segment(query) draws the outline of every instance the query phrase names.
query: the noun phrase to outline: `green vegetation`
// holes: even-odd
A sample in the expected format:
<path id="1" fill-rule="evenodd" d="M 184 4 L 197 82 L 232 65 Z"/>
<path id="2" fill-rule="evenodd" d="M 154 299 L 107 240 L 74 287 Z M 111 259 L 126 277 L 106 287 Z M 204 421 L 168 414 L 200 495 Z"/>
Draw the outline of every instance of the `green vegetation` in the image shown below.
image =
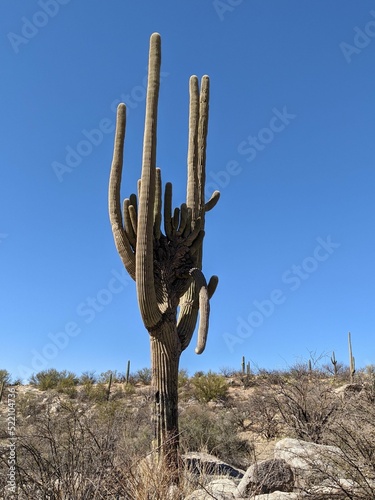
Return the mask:
<path id="1" fill-rule="evenodd" d="M 219 401 L 227 399 L 228 389 L 228 385 L 226 380 L 224 376 L 216 374 L 210 371 L 206 374 L 200 373 L 195 374 L 191 381 L 193 388 L 193 394 L 196 399 L 200 402 Z"/>

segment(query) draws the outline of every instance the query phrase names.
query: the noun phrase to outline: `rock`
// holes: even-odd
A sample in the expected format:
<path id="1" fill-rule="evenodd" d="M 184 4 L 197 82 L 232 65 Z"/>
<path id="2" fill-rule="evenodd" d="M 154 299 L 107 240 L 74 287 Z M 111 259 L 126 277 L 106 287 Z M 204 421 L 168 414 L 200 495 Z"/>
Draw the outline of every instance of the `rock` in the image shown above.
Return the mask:
<path id="1" fill-rule="evenodd" d="M 234 467 L 209 454 L 200 452 L 190 452 L 183 455 L 182 459 L 191 473 L 199 475 L 218 475 L 236 478 L 242 478 L 246 472 L 242 470 Z"/>
<path id="2" fill-rule="evenodd" d="M 347 384 L 335 389 L 335 393 L 339 396 L 344 400 L 345 400 L 349 399 L 362 391 L 363 387 L 361 384 L 357 384 L 351 383 L 352 384 Z"/>
<path id="3" fill-rule="evenodd" d="M 339 447 L 331 446 L 321 445 L 296 439 L 286 438 L 276 443 L 274 453 L 275 458 L 285 460 L 293 470 L 295 474 L 297 486 L 305 486 L 307 479 L 310 484 L 318 484 L 326 478 L 337 475 L 342 457 L 342 452 Z"/>
<path id="4" fill-rule="evenodd" d="M 275 492 L 268 494 L 255 495 L 254 500 L 299 500 L 300 497 L 299 497 L 297 493 L 275 491 Z"/>
<path id="5" fill-rule="evenodd" d="M 266 460 L 258 462 L 249 467 L 244 476 L 241 480 L 238 486 L 238 494 L 245 497 L 251 494 L 258 494 L 271 493 L 276 491 L 283 492 L 289 492 L 293 491 L 294 481 L 294 475 L 292 470 L 288 463 L 282 459 L 275 459 L 273 460 Z"/>
<path id="6" fill-rule="evenodd" d="M 227 478 L 212 480 L 204 489 L 199 489 L 195 491 L 186 497 L 185 496 L 185 500 L 211 500 L 214 498 L 218 500 L 228 500 L 239 499 L 238 495 L 237 488 L 236 484 L 231 480 Z"/>

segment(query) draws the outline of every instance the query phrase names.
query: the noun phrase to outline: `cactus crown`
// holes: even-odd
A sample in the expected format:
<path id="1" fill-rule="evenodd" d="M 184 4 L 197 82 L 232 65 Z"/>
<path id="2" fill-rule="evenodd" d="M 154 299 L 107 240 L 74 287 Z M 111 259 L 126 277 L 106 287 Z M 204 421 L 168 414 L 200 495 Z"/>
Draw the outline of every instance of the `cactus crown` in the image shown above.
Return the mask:
<path id="1" fill-rule="evenodd" d="M 202 272 L 202 245 L 205 232 L 205 213 L 215 206 L 219 198 L 219 192 L 215 191 L 208 202 L 204 201 L 206 145 L 208 122 L 209 78 L 203 75 L 200 90 L 197 76 L 190 77 L 189 135 L 188 142 L 188 176 L 186 202 L 172 209 L 172 183 L 166 183 L 163 196 L 160 169 L 156 167 L 157 115 L 161 57 L 161 42 L 159 33 L 154 33 L 150 40 L 149 65 L 141 179 L 138 182 L 138 192 L 125 199 L 121 211 L 120 192 L 126 120 L 126 108 L 124 104 L 118 105 L 114 150 L 109 189 L 109 212 L 115 244 L 122 260 L 131 277 L 136 281 L 138 302 L 143 322 L 150 335 L 157 335 L 165 320 L 173 322 L 179 308 L 177 330 L 182 350 L 186 348 L 190 341 L 197 322 L 198 310 L 200 311 L 200 323 L 196 353 L 203 352 L 207 336 L 209 311 L 209 300 L 216 288 L 219 279 L 213 275 L 208 285 Z"/>

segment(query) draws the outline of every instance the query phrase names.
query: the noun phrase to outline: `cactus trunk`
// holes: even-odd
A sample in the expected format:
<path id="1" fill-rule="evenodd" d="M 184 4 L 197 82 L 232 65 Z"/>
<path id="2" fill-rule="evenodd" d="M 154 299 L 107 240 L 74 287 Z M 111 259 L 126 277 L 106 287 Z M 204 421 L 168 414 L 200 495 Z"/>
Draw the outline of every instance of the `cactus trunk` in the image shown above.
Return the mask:
<path id="1" fill-rule="evenodd" d="M 163 456 L 169 466 L 175 467 L 178 462 L 178 458 L 177 454 L 179 442 L 178 415 L 178 376 L 180 352 L 180 346 L 178 340 L 176 322 L 166 322 L 160 326 L 160 330 L 157 335 L 153 334 L 150 338 L 152 373 L 152 386 L 154 393 L 154 410 L 153 414 L 155 435 L 154 448 L 158 451 L 159 455 Z"/>

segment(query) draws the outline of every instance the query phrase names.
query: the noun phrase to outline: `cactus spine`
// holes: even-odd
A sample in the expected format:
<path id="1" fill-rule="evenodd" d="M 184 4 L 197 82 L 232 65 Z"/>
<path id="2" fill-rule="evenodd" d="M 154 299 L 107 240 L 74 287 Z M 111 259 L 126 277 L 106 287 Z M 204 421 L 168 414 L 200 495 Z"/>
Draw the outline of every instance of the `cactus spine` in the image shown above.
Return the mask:
<path id="1" fill-rule="evenodd" d="M 129 274 L 135 280 L 139 307 L 142 319 L 150 338 L 152 373 L 152 385 L 154 393 L 155 450 L 174 467 L 178 462 L 178 371 L 180 354 L 189 345 L 199 317 L 198 339 L 195 351 L 198 355 L 204 351 L 207 337 L 209 314 L 209 301 L 217 286 L 218 278 L 214 275 L 207 284 L 202 271 L 202 244 L 205 232 L 205 213 L 215 206 L 219 198 L 219 192 L 215 191 L 208 202 L 204 202 L 206 146 L 208 118 L 209 80 L 207 76 L 202 77 L 200 89 L 196 75 L 190 78 L 189 134 L 188 141 L 188 176 L 186 202 L 172 211 L 172 183 L 166 183 L 163 198 L 160 168 L 156 168 L 156 146 L 158 95 L 160 78 L 161 50 L 160 34 L 154 33 L 150 40 L 146 108 L 141 179 L 138 183 L 138 195 L 132 194 L 124 200 L 121 212 L 120 190 L 126 117 L 126 108 L 124 104 L 118 105 L 114 149 L 109 188 L 109 213 L 116 248 Z M 163 217 L 164 234 L 160 225 Z"/>
<path id="2" fill-rule="evenodd" d="M 351 335 L 350 331 L 348 334 L 348 339 L 349 357 L 349 361 L 350 379 L 350 383 L 353 383 L 355 371 L 355 359 L 352 353 Z"/>

